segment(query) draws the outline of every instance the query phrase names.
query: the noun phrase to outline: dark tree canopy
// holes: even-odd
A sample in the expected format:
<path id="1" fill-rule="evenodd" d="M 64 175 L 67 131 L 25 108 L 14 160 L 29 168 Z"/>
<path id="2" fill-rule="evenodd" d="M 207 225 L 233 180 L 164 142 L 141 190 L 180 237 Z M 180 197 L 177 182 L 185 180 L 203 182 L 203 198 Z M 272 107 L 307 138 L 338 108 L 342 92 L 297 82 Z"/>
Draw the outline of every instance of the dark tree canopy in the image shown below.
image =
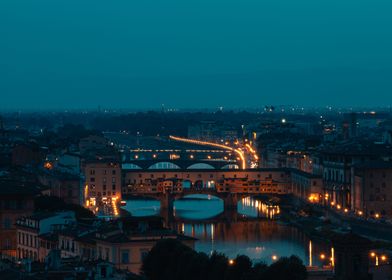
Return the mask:
<path id="1" fill-rule="evenodd" d="M 297 257 L 283 258 L 270 266 L 260 263 L 253 265 L 249 257 L 241 255 L 237 256 L 234 260 L 229 260 L 225 255 L 214 252 L 210 257 L 203 253 L 199 253 L 178 241 L 173 239 L 167 239 L 157 243 L 145 259 L 142 268 L 142 272 L 148 280 L 271 280 L 303 280 L 307 279 L 307 274 L 306 269 L 301 260 Z"/>

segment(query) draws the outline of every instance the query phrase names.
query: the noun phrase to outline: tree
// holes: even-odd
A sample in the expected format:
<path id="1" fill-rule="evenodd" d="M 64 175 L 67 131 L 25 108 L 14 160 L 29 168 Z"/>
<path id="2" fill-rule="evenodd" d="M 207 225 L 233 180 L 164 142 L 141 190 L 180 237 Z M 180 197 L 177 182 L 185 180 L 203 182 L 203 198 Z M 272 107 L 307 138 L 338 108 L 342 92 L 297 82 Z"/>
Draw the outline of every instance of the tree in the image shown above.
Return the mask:
<path id="1" fill-rule="evenodd" d="M 285 257 L 281 258 L 276 262 L 269 266 L 264 275 L 263 279 L 286 280 L 303 280 L 307 279 L 307 272 L 305 267 L 303 264 L 302 260 L 295 256 L 288 257 L 290 258 Z"/>
<path id="2" fill-rule="evenodd" d="M 225 279 L 225 275 L 227 270 L 229 261 L 227 257 L 223 254 L 217 253 L 218 252 L 213 252 L 209 259 L 208 268 L 208 272 L 209 272 L 206 279 L 211 280 L 223 280 Z"/>
<path id="3" fill-rule="evenodd" d="M 235 260 L 234 258 L 233 264 L 229 266 L 228 273 L 226 279 L 229 280 L 248 280 L 252 273 L 252 263 L 249 257 L 242 255 L 238 255 Z"/>
<path id="4" fill-rule="evenodd" d="M 145 259 L 142 266 L 142 273 L 150 280 L 166 280 L 187 279 L 182 277 L 186 275 L 189 263 L 191 263 L 196 252 L 189 247 L 174 239 L 164 239 L 166 240 L 159 241 L 151 250 Z"/>
<path id="5" fill-rule="evenodd" d="M 142 266 L 142 272 L 148 280 L 305 280 L 307 276 L 306 268 L 298 257 L 283 258 L 270 266 L 260 263 L 253 265 L 249 257 L 242 255 L 237 256 L 234 260 L 230 261 L 225 255 L 214 252 L 210 257 L 203 253 L 199 253 L 178 241 L 174 239 L 166 239 L 158 242 L 152 249 L 145 259 Z"/>

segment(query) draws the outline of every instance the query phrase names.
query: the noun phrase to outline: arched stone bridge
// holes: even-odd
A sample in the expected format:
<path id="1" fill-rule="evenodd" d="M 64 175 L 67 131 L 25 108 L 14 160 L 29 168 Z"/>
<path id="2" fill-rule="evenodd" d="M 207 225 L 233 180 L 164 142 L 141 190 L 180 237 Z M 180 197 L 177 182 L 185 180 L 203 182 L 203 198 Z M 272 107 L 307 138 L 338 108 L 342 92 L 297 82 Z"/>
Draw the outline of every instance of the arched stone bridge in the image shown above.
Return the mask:
<path id="1" fill-rule="evenodd" d="M 182 169 L 184 170 L 191 169 L 206 169 L 204 170 L 213 169 L 217 170 L 222 169 L 232 169 L 239 168 L 237 162 L 233 160 L 184 160 L 180 159 L 176 160 L 152 160 L 130 160 L 123 162 L 123 169 L 127 169 L 153 170 Z"/>
<path id="2" fill-rule="evenodd" d="M 215 188 L 184 188 L 180 191 L 166 192 L 158 192 L 154 193 L 148 192 L 136 192 L 130 193 L 124 198 L 137 197 L 141 197 L 152 198 L 160 201 L 161 205 L 161 209 L 166 210 L 172 211 L 173 207 L 174 201 L 185 197 L 191 195 L 200 194 L 207 195 L 211 195 L 218 198 L 222 199 L 224 203 L 224 209 L 237 209 L 238 202 L 242 199 L 256 194 L 248 192 L 244 193 L 218 192 Z"/>

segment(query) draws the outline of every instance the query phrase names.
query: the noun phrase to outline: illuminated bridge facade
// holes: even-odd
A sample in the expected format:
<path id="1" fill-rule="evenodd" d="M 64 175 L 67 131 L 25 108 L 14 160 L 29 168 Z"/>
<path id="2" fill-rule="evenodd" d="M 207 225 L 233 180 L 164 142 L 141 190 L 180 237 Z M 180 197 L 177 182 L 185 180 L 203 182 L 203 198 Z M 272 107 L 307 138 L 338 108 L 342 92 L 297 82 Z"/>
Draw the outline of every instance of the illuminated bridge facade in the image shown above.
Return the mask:
<path id="1" fill-rule="evenodd" d="M 226 208 L 236 208 L 238 201 L 245 197 L 260 194 L 286 194 L 291 192 L 291 172 L 287 169 L 251 169 L 247 170 L 231 169 L 169 169 L 165 170 L 157 169 L 129 169 L 123 171 L 123 195 L 135 195 L 152 197 L 161 200 L 161 207 L 172 207 L 172 201 L 193 194 L 203 194 L 212 195 L 221 198 L 224 202 Z"/>

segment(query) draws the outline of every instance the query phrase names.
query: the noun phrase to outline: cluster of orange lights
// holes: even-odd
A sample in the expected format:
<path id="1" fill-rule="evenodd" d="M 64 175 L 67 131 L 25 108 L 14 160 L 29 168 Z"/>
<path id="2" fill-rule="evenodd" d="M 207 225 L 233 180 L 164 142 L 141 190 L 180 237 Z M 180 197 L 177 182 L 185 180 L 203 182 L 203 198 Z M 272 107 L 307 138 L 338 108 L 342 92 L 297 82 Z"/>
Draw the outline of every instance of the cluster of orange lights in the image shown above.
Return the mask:
<path id="1" fill-rule="evenodd" d="M 319 201 L 319 195 L 317 194 L 310 194 L 308 198 L 309 202 L 314 203 L 320 202 Z"/>
<path id="2" fill-rule="evenodd" d="M 388 259 L 389 258 L 385 255 L 379 255 L 375 252 L 371 252 L 370 255 L 371 258 L 375 260 L 375 265 L 379 267 L 380 261 L 386 263 Z"/>
<path id="3" fill-rule="evenodd" d="M 256 161 L 259 159 L 259 158 L 256 152 L 249 144 L 245 144 L 245 145 L 253 156 Z"/>
<path id="4" fill-rule="evenodd" d="M 113 212 L 115 216 L 119 216 L 119 212 L 117 204 L 117 199 L 118 199 L 117 197 L 113 197 L 111 203 L 112 201 L 112 204 Z"/>
<path id="5" fill-rule="evenodd" d="M 343 210 L 343 212 L 347 214 L 348 213 L 351 211 L 347 208 L 341 208 L 343 207 L 339 204 L 336 204 L 336 203 L 332 201 L 331 204 L 330 202 L 331 207 L 335 207 L 338 210 Z M 363 216 L 364 214 L 365 213 L 361 210 L 357 210 L 356 209 L 355 214 L 359 216 Z M 381 215 L 379 213 L 375 213 L 373 216 L 374 219 L 380 219 L 381 217 Z"/>
<path id="6" fill-rule="evenodd" d="M 53 167 L 52 163 L 48 162 L 45 162 L 44 167 L 44 168 L 49 169 L 49 170 L 53 168 Z"/>
<path id="7" fill-rule="evenodd" d="M 319 255 L 320 260 L 324 263 L 325 261 L 329 260 L 330 264 L 330 266 L 334 267 L 335 265 L 335 259 L 334 255 L 335 255 L 334 249 L 332 246 L 331 251 L 329 259 L 327 255 L 328 254 L 322 253 Z M 311 254 L 311 251 L 310 252 Z"/>

